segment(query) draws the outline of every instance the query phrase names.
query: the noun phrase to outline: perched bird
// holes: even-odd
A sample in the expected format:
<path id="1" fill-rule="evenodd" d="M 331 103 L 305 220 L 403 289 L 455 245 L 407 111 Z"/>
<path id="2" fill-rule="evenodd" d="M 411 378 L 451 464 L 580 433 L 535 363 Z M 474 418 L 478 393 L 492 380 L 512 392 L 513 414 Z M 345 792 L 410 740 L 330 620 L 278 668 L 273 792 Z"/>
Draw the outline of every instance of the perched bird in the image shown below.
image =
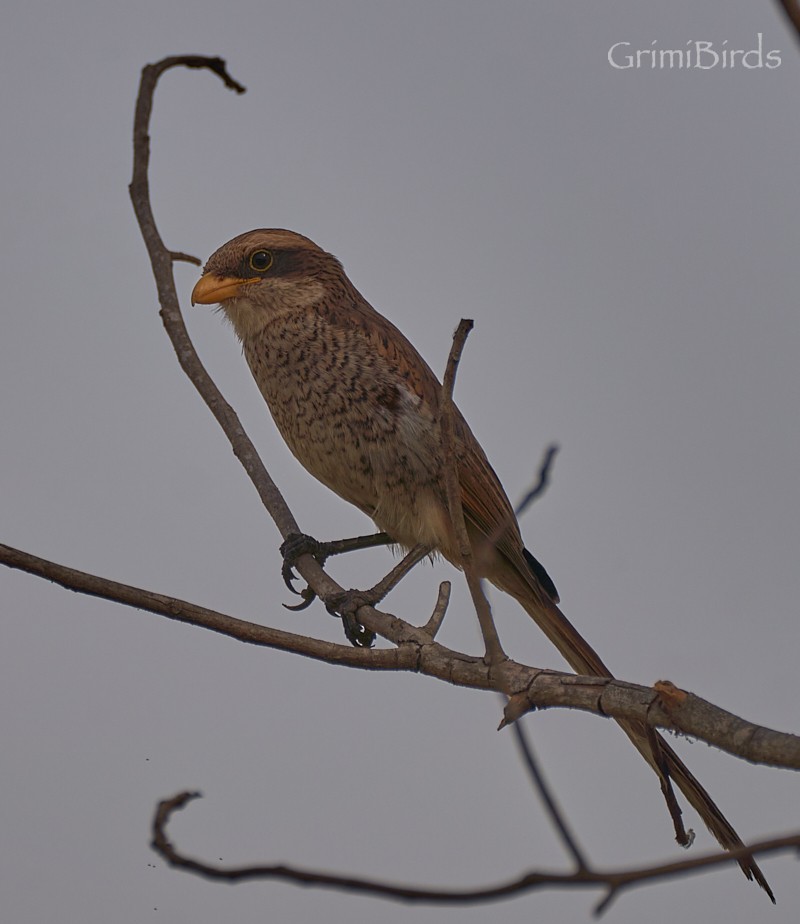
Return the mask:
<path id="1" fill-rule="evenodd" d="M 241 342 L 248 365 L 283 438 L 300 463 L 321 482 L 369 516 L 394 542 L 408 549 L 420 544 L 430 547 L 458 566 L 460 557 L 448 510 L 437 426 L 441 386 L 432 370 L 401 332 L 368 304 L 348 279 L 339 261 L 303 235 L 280 229 L 258 229 L 237 236 L 211 255 L 192 293 L 192 303 L 220 304 Z M 455 412 L 456 459 L 464 513 L 479 574 L 520 602 L 577 673 L 610 678 L 607 666 L 559 610 L 557 590 L 541 564 L 525 549 L 511 504 L 485 454 L 462 415 Z M 641 723 L 623 720 L 618 723 L 661 778 L 667 772 L 723 847 L 731 850 L 743 846 L 735 830 L 668 744 Z M 772 898 L 767 882 L 751 857 L 740 862 L 748 878 L 755 878 Z"/>

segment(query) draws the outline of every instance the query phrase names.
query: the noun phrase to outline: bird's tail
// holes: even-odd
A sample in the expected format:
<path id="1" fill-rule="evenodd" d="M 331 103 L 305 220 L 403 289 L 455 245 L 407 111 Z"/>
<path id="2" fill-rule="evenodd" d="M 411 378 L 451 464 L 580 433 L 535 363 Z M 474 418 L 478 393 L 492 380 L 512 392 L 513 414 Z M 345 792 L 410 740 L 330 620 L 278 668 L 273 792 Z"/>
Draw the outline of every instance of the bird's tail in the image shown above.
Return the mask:
<path id="1" fill-rule="evenodd" d="M 710 832 L 725 849 L 734 850 L 745 846 L 735 830 L 703 787 L 664 739 L 642 722 L 617 719 L 618 723 L 634 745 L 664 783 L 665 774 L 673 781 L 699 815 Z M 572 668 L 579 674 L 604 677 L 613 676 L 597 654 L 567 619 L 555 603 L 526 589 L 524 593 L 508 589 L 553 643 Z M 774 904 L 774 896 L 761 870 L 752 857 L 745 857 L 738 861 L 748 879 L 754 879 L 767 893 Z"/>

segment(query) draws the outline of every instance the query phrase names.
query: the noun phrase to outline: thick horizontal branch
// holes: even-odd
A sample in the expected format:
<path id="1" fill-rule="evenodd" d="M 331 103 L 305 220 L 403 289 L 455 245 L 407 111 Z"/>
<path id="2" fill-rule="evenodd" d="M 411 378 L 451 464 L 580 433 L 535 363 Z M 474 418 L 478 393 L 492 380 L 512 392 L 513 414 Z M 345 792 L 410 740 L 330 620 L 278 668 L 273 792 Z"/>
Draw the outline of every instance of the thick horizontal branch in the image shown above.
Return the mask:
<path id="1" fill-rule="evenodd" d="M 411 650 L 398 649 L 359 649 L 268 627 L 232 617 L 193 603 L 104 578 L 55 563 L 0 543 L 0 563 L 56 583 L 70 590 L 105 599 L 181 622 L 203 628 L 245 643 L 296 653 L 318 660 L 369 669 L 414 670 L 416 666 L 416 654 Z"/>
<path id="2" fill-rule="evenodd" d="M 409 903 L 469 905 L 506 899 L 545 887 L 581 887 L 604 888 L 606 894 L 595 910 L 601 914 L 616 896 L 632 886 L 709 870 L 754 855 L 796 850 L 800 847 L 800 834 L 770 839 L 735 850 L 704 855 L 689 859 L 641 868 L 607 870 L 582 867 L 567 873 L 539 871 L 528 871 L 515 878 L 494 885 L 471 889 L 423 888 L 279 864 L 236 867 L 214 866 L 181 854 L 170 841 L 166 833 L 166 827 L 173 813 L 199 797 L 198 793 L 183 792 L 159 803 L 152 824 L 153 837 L 151 845 L 168 864 L 211 880 L 230 882 L 279 880 L 306 886 L 316 886 L 351 893 L 362 894 Z"/>
<path id="3" fill-rule="evenodd" d="M 243 642 L 288 651 L 325 662 L 368 669 L 418 672 L 457 686 L 500 691 L 509 697 L 503 724 L 509 724 L 528 711 L 553 707 L 569 708 L 619 719 L 632 719 L 708 742 L 731 754 L 755 763 L 800 770 L 800 737 L 752 724 L 690 693 L 661 681 L 651 688 L 609 678 L 584 677 L 528 666 L 508 660 L 499 672 L 481 658 L 449 649 L 437 642 L 426 628 L 419 628 L 395 616 L 363 605 L 356 614 L 362 625 L 396 645 L 391 649 L 356 649 L 243 621 L 189 602 L 82 572 L 0 544 L 0 563 L 61 584 L 68 589 L 103 598 L 223 634 Z"/>
<path id="4" fill-rule="evenodd" d="M 505 710 L 504 725 L 514 721 L 526 712 L 548 707 L 568 705 L 563 701 L 563 687 L 573 686 L 569 707 L 617 718 L 642 720 L 652 728 L 659 728 L 704 741 L 730 754 L 754 763 L 800 770 L 800 737 L 751 723 L 689 692 L 681 690 L 667 681 L 658 681 L 650 688 L 615 679 L 566 675 L 548 671 L 537 675 L 530 687 L 511 696 Z"/>

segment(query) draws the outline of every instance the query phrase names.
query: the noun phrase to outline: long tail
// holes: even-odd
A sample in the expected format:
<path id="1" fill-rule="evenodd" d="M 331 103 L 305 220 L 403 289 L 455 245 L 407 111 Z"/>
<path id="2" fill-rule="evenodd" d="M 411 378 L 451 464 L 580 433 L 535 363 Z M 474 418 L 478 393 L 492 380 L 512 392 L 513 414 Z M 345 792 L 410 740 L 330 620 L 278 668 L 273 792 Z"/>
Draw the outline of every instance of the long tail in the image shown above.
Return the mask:
<path id="1" fill-rule="evenodd" d="M 745 846 L 735 830 L 700 783 L 662 737 L 639 721 L 616 720 L 640 753 L 661 779 L 665 770 L 723 848 L 733 850 Z M 516 589 L 511 592 L 577 673 L 605 677 L 613 676 L 596 653 L 553 602 L 541 598 L 537 599 L 532 592 L 518 593 Z M 775 899 L 771 889 L 761 870 L 751 856 L 738 861 L 748 879 L 755 879 L 774 903 Z M 651 743 L 651 735 L 657 743 L 662 761 L 660 767 Z"/>

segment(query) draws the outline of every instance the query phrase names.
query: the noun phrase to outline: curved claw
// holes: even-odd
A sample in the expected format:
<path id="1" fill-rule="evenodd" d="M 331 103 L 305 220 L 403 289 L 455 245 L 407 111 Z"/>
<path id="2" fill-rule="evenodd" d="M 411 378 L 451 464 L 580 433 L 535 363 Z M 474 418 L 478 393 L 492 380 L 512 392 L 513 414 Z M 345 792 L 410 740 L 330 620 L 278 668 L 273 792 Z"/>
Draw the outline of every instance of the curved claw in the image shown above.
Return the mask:
<path id="1" fill-rule="evenodd" d="M 304 602 L 296 606 L 287 606 L 288 609 L 297 610 L 305 609 L 313 600 L 316 595 L 308 588 L 301 590 L 296 589 L 293 582 L 299 579 L 293 569 L 298 558 L 305 554 L 310 554 L 322 564 L 325 558 L 321 543 L 309 535 L 298 533 L 292 533 L 286 538 L 279 548 L 283 558 L 281 569 L 281 574 L 285 584 L 292 593 L 304 597 Z"/>
<path id="2" fill-rule="evenodd" d="M 289 611 L 298 612 L 307 609 L 313 602 L 316 597 L 316 593 L 309 587 L 304 588 L 302 591 L 297 591 L 290 587 L 293 592 L 303 597 L 303 601 L 295 605 L 283 604 L 281 605 Z"/>
<path id="3" fill-rule="evenodd" d="M 343 625 L 346 637 L 353 647 L 371 648 L 373 646 L 376 636 L 374 632 L 359 624 L 351 614 L 343 618 Z"/>
<path id="4" fill-rule="evenodd" d="M 355 615 L 359 607 L 366 605 L 372 606 L 376 601 L 367 593 L 357 590 L 348 590 L 325 601 L 326 608 L 330 614 L 341 618 L 346 638 L 355 647 L 371 648 L 375 640 L 375 633 L 360 624 Z"/>

